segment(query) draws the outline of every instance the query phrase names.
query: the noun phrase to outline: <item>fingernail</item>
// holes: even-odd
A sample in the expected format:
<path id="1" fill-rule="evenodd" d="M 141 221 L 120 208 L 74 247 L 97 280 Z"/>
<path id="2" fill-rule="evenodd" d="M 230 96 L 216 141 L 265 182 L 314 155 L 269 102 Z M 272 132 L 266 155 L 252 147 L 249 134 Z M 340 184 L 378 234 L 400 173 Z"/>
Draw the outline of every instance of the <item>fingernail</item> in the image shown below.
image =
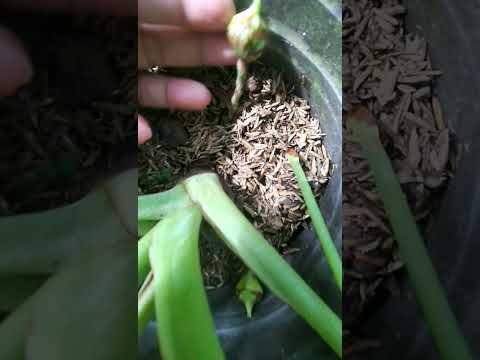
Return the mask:
<path id="1" fill-rule="evenodd" d="M 226 44 L 221 50 L 222 64 L 229 65 L 234 64 L 237 60 L 237 55 L 234 50 L 231 46 L 230 44 Z"/>
<path id="2" fill-rule="evenodd" d="M 205 62 L 210 65 L 233 65 L 237 60 L 237 56 L 235 52 L 231 46 L 226 38 L 224 40 L 223 38 L 218 41 L 213 42 L 210 46 L 209 50 L 205 55 Z"/>
<path id="3" fill-rule="evenodd" d="M 0 28 L 0 96 L 5 96 L 12 95 L 22 86 L 29 82 L 33 74 L 33 70 L 32 65 L 24 48 L 20 42 L 12 33 L 5 29 Z"/>
<path id="4" fill-rule="evenodd" d="M 137 132 L 138 130 L 138 144 L 142 144 L 149 140 L 152 137 L 152 133 L 151 129 L 146 121 L 143 117 L 139 116 L 138 119 Z"/>

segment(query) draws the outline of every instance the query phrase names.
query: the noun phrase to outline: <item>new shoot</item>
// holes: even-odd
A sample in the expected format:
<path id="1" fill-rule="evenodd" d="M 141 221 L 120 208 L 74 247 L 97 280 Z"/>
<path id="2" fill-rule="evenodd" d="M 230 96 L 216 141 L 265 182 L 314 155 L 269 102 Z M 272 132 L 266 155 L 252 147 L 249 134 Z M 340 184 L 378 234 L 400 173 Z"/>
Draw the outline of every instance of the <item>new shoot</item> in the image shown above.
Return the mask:
<path id="1" fill-rule="evenodd" d="M 231 21 L 227 30 L 227 34 L 229 41 L 236 53 L 239 59 L 237 62 L 237 74 L 236 87 L 231 101 L 234 112 L 238 108 L 239 102 L 244 90 L 244 86 L 247 79 L 248 69 L 248 63 L 255 61 L 261 56 L 266 44 L 266 40 L 267 26 L 261 14 L 262 6 L 261 0 L 254 0 L 250 7 L 234 16 Z"/>
<path id="2" fill-rule="evenodd" d="M 298 155 L 293 151 L 289 151 L 287 154 L 287 158 L 293 170 L 294 174 L 299 186 L 310 217 L 312 221 L 316 234 L 333 275 L 335 282 L 340 290 L 342 291 L 343 274 L 342 273 L 342 262 L 330 234 L 326 223 L 322 215 L 301 165 Z"/>

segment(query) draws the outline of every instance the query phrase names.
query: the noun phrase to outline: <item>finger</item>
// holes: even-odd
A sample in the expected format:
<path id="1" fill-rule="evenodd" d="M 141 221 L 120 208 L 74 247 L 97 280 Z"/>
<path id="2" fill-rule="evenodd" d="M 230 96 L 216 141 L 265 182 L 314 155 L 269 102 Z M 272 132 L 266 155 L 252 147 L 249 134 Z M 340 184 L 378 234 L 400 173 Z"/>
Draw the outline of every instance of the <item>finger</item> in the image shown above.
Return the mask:
<path id="1" fill-rule="evenodd" d="M 2 7 L 14 9 L 25 9 L 51 11 L 85 12 L 89 11 L 106 14 L 114 15 L 137 16 L 137 0 L 124 0 L 122 1 L 114 0 L 35 0 L 2 0 Z"/>
<path id="2" fill-rule="evenodd" d="M 152 136 L 152 132 L 150 127 L 147 122 L 142 116 L 138 116 L 138 144 L 143 144 L 149 140 Z"/>
<path id="3" fill-rule="evenodd" d="M 208 89 L 202 84 L 192 80 L 176 78 L 171 78 L 164 76 L 144 75 L 140 77 L 138 88 L 138 95 L 140 104 L 146 107 L 157 107 L 186 110 L 195 111 L 199 111 L 205 108 L 211 102 L 211 95 Z"/>
<path id="4" fill-rule="evenodd" d="M 9 31 L 0 27 L 0 97 L 12 95 L 22 86 L 28 82 L 31 78 L 33 73 L 32 66 L 25 50 L 19 40 Z"/>
<path id="5" fill-rule="evenodd" d="M 139 66 L 142 70 L 157 65 L 165 67 L 173 66 L 178 67 L 186 66 L 217 65 L 231 65 L 235 63 L 236 59 L 236 55 L 225 36 L 216 34 L 194 33 L 176 28 L 161 26 L 150 26 L 146 25 L 141 27 L 139 32 L 138 49 L 138 58 Z"/>
<path id="6" fill-rule="evenodd" d="M 158 24 L 176 25 L 202 31 L 211 31 L 224 30 L 231 18 L 235 13 L 235 8 L 233 0 L 139 0 L 138 15 L 140 22 Z"/>

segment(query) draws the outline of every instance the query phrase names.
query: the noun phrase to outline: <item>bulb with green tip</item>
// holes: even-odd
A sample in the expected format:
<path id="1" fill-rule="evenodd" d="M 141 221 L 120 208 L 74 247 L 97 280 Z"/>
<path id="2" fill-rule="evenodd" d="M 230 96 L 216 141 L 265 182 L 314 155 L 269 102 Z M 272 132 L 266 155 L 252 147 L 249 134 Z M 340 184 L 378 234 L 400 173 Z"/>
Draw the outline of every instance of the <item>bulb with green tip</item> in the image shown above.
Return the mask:
<path id="1" fill-rule="evenodd" d="M 252 317 L 252 311 L 255 304 L 259 302 L 263 294 L 263 290 L 258 280 L 254 274 L 249 270 L 240 280 L 237 285 L 236 290 L 239 300 L 243 302 L 247 311 L 247 315 L 249 319 Z"/>
<path id="2" fill-rule="evenodd" d="M 234 16 L 229 25 L 227 31 L 227 35 L 230 42 L 238 57 L 247 62 L 251 62 L 256 60 L 261 56 L 262 52 L 266 45 L 266 40 L 267 26 L 261 15 L 261 11 L 262 5 L 261 0 L 254 0 L 250 7 Z"/>

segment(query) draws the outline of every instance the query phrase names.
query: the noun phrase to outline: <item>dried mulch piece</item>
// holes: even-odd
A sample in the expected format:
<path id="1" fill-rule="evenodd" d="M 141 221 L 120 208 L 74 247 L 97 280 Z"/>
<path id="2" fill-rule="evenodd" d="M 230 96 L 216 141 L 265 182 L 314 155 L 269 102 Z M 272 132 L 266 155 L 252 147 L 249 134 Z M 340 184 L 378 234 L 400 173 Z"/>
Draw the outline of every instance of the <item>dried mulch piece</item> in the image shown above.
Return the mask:
<path id="1" fill-rule="evenodd" d="M 434 96 L 432 89 L 435 79 L 442 73 L 432 68 L 425 39 L 406 32 L 403 18 L 406 10 L 400 1 L 344 0 L 343 5 L 343 81 L 344 111 L 349 112 L 357 103 L 366 106 L 378 120 L 382 139 L 415 215 L 422 229 L 426 231 L 429 225 L 431 212 L 453 172 L 455 160 L 452 144 L 452 137 L 443 118 L 440 101 Z M 344 128 L 343 185 L 343 262 L 345 270 L 344 305 L 344 325 L 348 333 L 345 344 L 350 348 L 360 350 L 350 330 L 361 317 L 370 302 L 381 292 L 392 292 L 396 288 L 394 274 L 403 266 L 397 255 L 389 225 L 375 189 L 375 185 L 366 162 L 363 158 L 358 147 L 352 140 L 349 133 Z"/>
<path id="2" fill-rule="evenodd" d="M 296 96 L 283 81 L 281 74 L 260 70 L 248 79 L 247 89 L 241 111 L 232 118 L 229 104 L 234 82 L 233 74 L 224 70 L 209 70 L 200 76 L 215 95 L 212 103 L 203 113 L 174 112 L 169 115 L 179 129 L 172 130 L 175 124 L 169 123 L 170 130 L 160 129 L 159 142 L 147 145 L 142 151 L 140 163 L 142 179 L 167 168 L 171 179 L 162 185 L 155 185 L 145 181 L 141 187 L 140 192 L 152 192 L 168 188 L 195 169 L 211 169 L 218 173 L 238 205 L 254 224 L 281 253 L 289 252 L 288 241 L 292 235 L 307 219 L 306 210 L 294 177 L 285 155 L 288 148 L 293 148 L 299 154 L 307 176 L 315 192 L 318 196 L 330 177 L 333 167 L 323 143 L 325 135 L 321 130 L 319 120 L 312 116 L 307 101 Z M 218 265 L 221 255 L 210 252 L 212 258 L 205 264 L 217 264 L 206 278 L 207 285 L 223 284 L 228 276 L 228 264 Z M 167 142 L 174 138 L 180 146 L 169 147 Z M 221 281 L 211 279 L 220 273 L 224 274 Z"/>
<path id="3" fill-rule="evenodd" d="M 35 67 L 35 79 L 15 96 L 0 99 L 0 142 L 2 146 L 0 157 L 0 216 L 44 210 L 69 204 L 83 197 L 100 178 L 107 175 L 116 168 L 122 153 L 135 151 L 136 122 L 135 117 L 137 97 L 136 86 L 137 79 L 135 22 L 89 16 L 84 17 L 59 15 L 23 16 L 12 15 L 4 18 L 11 28 L 18 32 L 30 53 Z M 130 149 L 125 149 L 127 144 L 131 144 Z"/>
<path id="4" fill-rule="evenodd" d="M 306 217 L 306 211 L 293 175 L 285 155 L 289 148 L 295 149 L 302 160 L 308 180 L 318 193 L 330 176 L 331 166 L 323 141 L 325 135 L 321 131 L 319 120 L 310 116 L 310 108 L 306 101 L 286 92 L 285 87 L 280 78 L 260 81 L 249 95 L 249 104 L 228 131 L 225 156 L 217 157 L 216 163 L 218 172 L 238 195 L 238 201 L 255 222 L 256 226 L 278 245 L 287 240 Z"/>

